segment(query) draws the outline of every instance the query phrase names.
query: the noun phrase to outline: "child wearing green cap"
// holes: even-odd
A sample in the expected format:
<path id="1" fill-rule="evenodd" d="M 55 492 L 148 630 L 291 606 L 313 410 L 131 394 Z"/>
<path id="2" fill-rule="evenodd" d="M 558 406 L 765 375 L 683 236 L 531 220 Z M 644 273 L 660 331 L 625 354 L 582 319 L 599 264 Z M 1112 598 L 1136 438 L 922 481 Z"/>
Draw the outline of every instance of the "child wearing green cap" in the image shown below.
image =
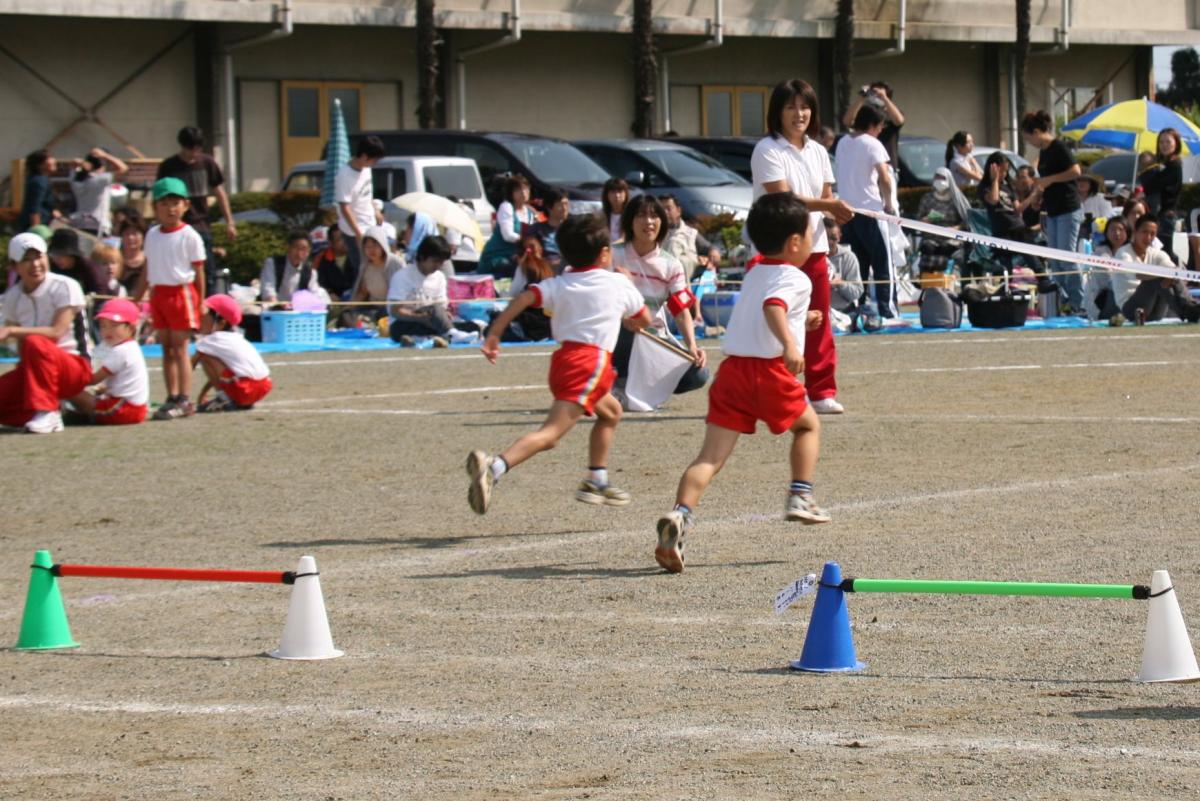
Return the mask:
<path id="1" fill-rule="evenodd" d="M 205 248 L 200 235 L 182 220 L 189 206 L 187 185 L 178 178 L 168 177 L 156 180 L 152 191 L 157 225 L 146 233 L 144 243 L 146 266 L 132 296 L 139 301 L 149 285 L 151 316 L 157 338 L 163 349 L 163 371 L 167 392 L 166 402 L 153 414 L 155 420 L 170 420 L 193 415 L 195 410 L 190 398 L 192 373 L 188 350 L 191 335 L 199 326 L 205 282 Z"/>

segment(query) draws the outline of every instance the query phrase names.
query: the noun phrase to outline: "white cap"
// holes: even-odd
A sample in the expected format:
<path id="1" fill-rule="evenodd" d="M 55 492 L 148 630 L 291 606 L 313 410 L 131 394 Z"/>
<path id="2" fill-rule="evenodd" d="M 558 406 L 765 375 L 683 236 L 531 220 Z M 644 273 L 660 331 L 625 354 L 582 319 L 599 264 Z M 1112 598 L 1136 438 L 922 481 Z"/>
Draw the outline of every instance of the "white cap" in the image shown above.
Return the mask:
<path id="1" fill-rule="evenodd" d="M 26 232 L 14 236 L 10 241 L 8 247 L 8 259 L 13 262 L 19 262 L 23 260 L 27 251 L 33 249 L 43 254 L 47 253 L 48 247 L 46 241 L 39 235 L 30 232 Z"/>

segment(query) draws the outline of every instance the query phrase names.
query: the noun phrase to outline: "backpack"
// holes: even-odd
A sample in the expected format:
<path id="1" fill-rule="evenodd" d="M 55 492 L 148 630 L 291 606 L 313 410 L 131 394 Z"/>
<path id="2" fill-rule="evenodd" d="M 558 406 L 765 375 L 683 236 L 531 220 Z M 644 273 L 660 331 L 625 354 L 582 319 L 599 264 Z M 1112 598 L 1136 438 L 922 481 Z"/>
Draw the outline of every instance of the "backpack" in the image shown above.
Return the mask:
<path id="1" fill-rule="evenodd" d="M 920 320 L 922 328 L 936 328 L 955 329 L 961 327 L 963 311 L 963 302 L 961 298 L 942 288 L 930 287 L 922 290 L 918 302 L 920 309 Z"/>

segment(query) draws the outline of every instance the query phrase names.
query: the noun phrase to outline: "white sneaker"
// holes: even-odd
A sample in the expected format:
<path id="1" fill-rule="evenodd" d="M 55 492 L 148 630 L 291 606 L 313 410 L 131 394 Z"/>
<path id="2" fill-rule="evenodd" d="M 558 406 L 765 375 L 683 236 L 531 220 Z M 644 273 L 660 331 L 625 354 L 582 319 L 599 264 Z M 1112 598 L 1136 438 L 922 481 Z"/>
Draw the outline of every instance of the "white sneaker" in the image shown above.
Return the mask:
<path id="1" fill-rule="evenodd" d="M 469 507 L 478 514 L 482 515 L 486 513 L 490 504 L 492 489 L 495 482 L 492 471 L 492 465 L 494 457 L 489 456 L 483 451 L 471 451 L 466 462 L 466 470 L 471 479 L 468 494 Z"/>
<path id="2" fill-rule="evenodd" d="M 785 519 L 790 520 L 797 520 L 806 524 L 830 523 L 831 517 L 825 510 L 818 506 L 810 494 L 790 492 L 787 498 L 785 508 Z"/>
<path id="3" fill-rule="evenodd" d="M 478 332 L 474 331 L 469 332 L 460 330 L 452 327 L 447 333 L 447 337 L 452 344 L 477 344 L 480 340 L 480 336 Z"/>
<path id="4" fill-rule="evenodd" d="M 843 405 L 838 402 L 835 398 L 831 397 L 818 400 L 811 401 L 811 405 L 817 414 L 842 414 L 845 410 Z"/>
<path id="5" fill-rule="evenodd" d="M 35 413 L 34 417 L 25 424 L 25 428 L 28 433 L 39 434 L 44 434 L 62 432 L 64 428 L 62 417 L 59 411 L 42 411 Z"/>

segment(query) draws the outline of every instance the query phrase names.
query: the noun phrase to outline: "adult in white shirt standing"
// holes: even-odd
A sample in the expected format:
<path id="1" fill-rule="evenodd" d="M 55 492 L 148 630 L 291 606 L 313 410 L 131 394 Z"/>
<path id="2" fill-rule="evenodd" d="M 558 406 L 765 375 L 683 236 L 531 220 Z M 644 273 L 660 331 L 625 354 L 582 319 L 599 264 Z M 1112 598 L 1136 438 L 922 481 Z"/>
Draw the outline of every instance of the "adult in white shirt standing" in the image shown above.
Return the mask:
<path id="1" fill-rule="evenodd" d="M 76 202 L 76 211 L 71 218 L 73 227 L 104 237 L 111 233 L 111 188 L 114 181 L 124 175 L 129 169 L 125 162 L 96 146 L 84 159 L 77 163 L 77 170 L 70 183 L 70 187 Z"/>
<path id="2" fill-rule="evenodd" d="M 382 222 L 382 217 L 378 215 L 373 203 L 373 181 L 372 168 L 386 153 L 382 140 L 375 136 L 368 136 L 358 141 L 353 158 L 339 170 L 335 180 L 334 198 L 337 206 L 339 229 L 342 233 L 347 250 L 347 258 L 356 273 L 360 267 L 364 231 L 368 228 Z"/>
<path id="3" fill-rule="evenodd" d="M 840 413 L 845 410 L 836 399 L 836 353 L 830 321 L 830 288 L 827 259 L 828 248 L 822 213 L 830 215 L 843 226 L 854 217 L 853 209 L 844 201 L 834 198 L 832 188 L 834 178 L 828 152 L 820 142 L 808 136 L 808 131 L 820 131 L 819 108 L 815 90 L 804 80 L 793 79 L 779 84 L 773 89 L 768 108 L 768 135 L 757 144 L 751 158 L 753 198 L 776 192 L 791 192 L 806 204 L 811 213 L 812 252 L 802 269 L 814 286 L 809 308 L 823 313 L 820 327 L 806 332 L 804 351 L 806 391 L 815 410 L 822 414 Z"/>
<path id="4" fill-rule="evenodd" d="M 873 105 L 863 104 L 856 115 L 851 135 L 841 138 L 836 153 L 838 195 L 854 208 L 896 214 L 891 201 L 893 186 L 887 151 L 878 138 L 886 122 L 883 114 Z M 844 242 L 852 249 L 859 261 L 864 284 L 873 279 L 871 291 L 877 303 L 879 314 L 884 317 L 898 316 L 895 280 L 887 223 L 864 215 L 858 215 L 843 226 Z"/>

